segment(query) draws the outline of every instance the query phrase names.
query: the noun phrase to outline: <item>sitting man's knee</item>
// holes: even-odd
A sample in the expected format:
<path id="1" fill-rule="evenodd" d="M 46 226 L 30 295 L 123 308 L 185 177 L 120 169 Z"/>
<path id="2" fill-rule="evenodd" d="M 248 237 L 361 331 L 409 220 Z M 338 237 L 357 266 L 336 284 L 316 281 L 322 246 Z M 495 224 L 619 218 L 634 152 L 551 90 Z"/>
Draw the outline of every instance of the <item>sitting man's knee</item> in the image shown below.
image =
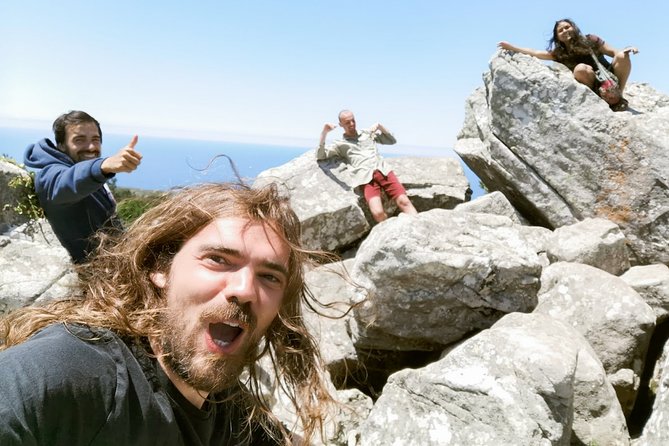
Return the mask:
<path id="1" fill-rule="evenodd" d="M 383 209 L 370 209 L 372 216 L 376 222 L 381 222 L 387 219 L 387 215 Z"/>
<path id="2" fill-rule="evenodd" d="M 368 202 L 368 206 L 373 218 L 376 222 L 380 222 L 386 219 L 387 217 L 380 197 L 372 197 Z"/>
<path id="3" fill-rule="evenodd" d="M 401 211 L 405 213 L 412 214 L 416 214 L 417 212 L 411 201 L 408 197 L 407 195 L 402 195 L 398 197 L 397 196 L 396 201 L 395 201 L 400 210 Z"/>
<path id="4" fill-rule="evenodd" d="M 396 203 L 398 207 L 403 208 L 407 207 L 411 205 L 411 202 L 407 195 L 402 195 L 398 197 L 397 196 Z"/>

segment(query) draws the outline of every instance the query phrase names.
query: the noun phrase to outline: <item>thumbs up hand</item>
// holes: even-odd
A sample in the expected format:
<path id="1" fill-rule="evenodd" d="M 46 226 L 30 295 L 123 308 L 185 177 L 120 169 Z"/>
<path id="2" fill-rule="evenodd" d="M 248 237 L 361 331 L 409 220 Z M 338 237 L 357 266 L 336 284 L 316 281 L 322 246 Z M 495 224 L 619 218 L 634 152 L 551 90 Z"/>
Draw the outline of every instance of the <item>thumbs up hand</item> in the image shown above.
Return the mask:
<path id="1" fill-rule="evenodd" d="M 134 149 L 138 141 L 138 136 L 134 135 L 129 144 L 121 149 L 115 154 L 105 159 L 100 167 L 104 173 L 110 173 L 131 172 L 135 170 L 141 162 L 142 155 Z"/>

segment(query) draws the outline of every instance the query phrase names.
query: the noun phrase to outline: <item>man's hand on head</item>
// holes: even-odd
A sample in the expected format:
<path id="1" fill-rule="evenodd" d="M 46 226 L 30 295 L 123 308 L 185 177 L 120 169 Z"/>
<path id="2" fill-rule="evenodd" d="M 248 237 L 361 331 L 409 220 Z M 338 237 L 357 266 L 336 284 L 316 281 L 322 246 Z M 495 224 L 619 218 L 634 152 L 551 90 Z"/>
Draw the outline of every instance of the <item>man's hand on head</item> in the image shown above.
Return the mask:
<path id="1" fill-rule="evenodd" d="M 138 141 L 138 136 L 134 135 L 129 144 L 121 149 L 115 154 L 105 159 L 100 167 L 105 174 L 114 173 L 119 173 L 124 172 L 128 173 L 133 171 L 137 168 L 141 161 L 142 155 L 134 149 Z"/>

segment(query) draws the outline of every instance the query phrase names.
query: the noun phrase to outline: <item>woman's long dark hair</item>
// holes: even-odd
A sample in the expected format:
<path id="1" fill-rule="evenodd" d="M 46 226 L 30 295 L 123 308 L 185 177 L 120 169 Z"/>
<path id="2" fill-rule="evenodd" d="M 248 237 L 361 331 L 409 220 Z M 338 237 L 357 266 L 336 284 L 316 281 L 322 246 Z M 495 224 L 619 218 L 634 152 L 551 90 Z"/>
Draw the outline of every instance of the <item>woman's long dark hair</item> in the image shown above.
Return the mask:
<path id="1" fill-rule="evenodd" d="M 562 63 L 576 56 L 589 56 L 591 50 L 598 54 L 597 45 L 583 34 L 573 20 L 566 18 L 555 22 L 553 29 L 553 35 L 548 44 L 547 51 L 552 53 L 554 60 Z M 560 23 L 564 22 L 569 23 L 572 27 L 574 31 L 574 36 L 569 47 L 559 40 L 557 31 Z"/>

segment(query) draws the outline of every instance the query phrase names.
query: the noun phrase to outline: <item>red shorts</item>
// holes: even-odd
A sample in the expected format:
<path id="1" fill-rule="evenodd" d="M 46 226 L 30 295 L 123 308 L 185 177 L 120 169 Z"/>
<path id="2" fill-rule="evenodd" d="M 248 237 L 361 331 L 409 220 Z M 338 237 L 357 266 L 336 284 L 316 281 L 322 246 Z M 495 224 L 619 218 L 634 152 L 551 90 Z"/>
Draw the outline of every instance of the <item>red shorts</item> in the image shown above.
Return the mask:
<path id="1" fill-rule="evenodd" d="M 372 197 L 381 197 L 381 189 L 383 189 L 391 199 L 395 199 L 401 195 L 406 194 L 406 190 L 397 178 L 393 171 L 390 171 L 387 176 L 384 176 L 381 171 L 375 170 L 371 181 L 365 185 L 363 190 L 366 201 L 369 202 Z"/>

